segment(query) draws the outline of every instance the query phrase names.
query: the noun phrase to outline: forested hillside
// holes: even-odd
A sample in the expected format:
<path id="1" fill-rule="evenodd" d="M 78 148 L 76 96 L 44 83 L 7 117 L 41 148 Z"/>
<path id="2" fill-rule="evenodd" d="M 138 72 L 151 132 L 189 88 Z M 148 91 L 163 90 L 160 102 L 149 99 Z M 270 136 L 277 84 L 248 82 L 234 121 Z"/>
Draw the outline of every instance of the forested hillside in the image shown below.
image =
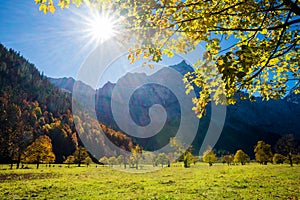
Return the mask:
<path id="1" fill-rule="evenodd" d="M 5 163 L 20 162 L 24 157 L 23 153 L 35 140 L 41 136 L 46 136 L 50 138 L 53 151 L 55 155 L 55 163 L 62 163 L 69 155 L 73 154 L 78 147 L 82 145 L 74 124 L 75 119 L 78 126 L 81 127 L 81 131 L 88 134 L 92 132 L 95 138 L 100 133 L 98 121 L 90 121 L 88 113 L 80 113 L 74 117 L 71 112 L 71 94 L 55 87 L 45 76 L 38 71 L 34 65 L 30 63 L 18 53 L 11 49 L 7 49 L 0 43 L 0 142 L 0 162 Z M 114 143 L 121 146 L 126 150 L 130 150 L 133 146 L 131 139 L 127 137 L 121 132 L 117 132 L 101 124 L 104 134 Z M 103 140 L 103 146 L 105 141 Z"/>

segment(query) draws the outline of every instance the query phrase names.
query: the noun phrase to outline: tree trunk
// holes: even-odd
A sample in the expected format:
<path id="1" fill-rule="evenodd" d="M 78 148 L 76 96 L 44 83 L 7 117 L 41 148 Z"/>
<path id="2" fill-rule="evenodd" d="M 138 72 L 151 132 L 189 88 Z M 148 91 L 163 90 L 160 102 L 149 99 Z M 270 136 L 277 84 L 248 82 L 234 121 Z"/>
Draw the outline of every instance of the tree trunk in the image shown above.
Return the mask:
<path id="1" fill-rule="evenodd" d="M 264 162 L 264 165 L 267 165 L 267 162 Z"/>
<path id="2" fill-rule="evenodd" d="M 187 159 L 184 159 L 184 168 L 188 168 L 188 164 Z"/>
<path id="3" fill-rule="evenodd" d="M 291 168 L 293 165 L 293 163 L 291 154 L 289 152 L 288 157 Z"/>
<path id="4" fill-rule="evenodd" d="M 39 162 L 37 162 L 37 166 L 36 169 L 40 168 L 39 167 Z"/>
<path id="5" fill-rule="evenodd" d="M 18 155 L 18 156 L 16 169 L 19 169 L 20 164 L 21 160 L 21 154 Z"/>

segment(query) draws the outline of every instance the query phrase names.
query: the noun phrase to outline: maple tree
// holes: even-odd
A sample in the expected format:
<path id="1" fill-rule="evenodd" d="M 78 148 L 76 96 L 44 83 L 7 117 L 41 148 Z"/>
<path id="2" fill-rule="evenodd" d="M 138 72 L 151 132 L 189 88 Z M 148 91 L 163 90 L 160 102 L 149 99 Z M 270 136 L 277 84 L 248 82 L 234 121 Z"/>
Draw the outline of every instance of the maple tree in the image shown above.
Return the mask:
<path id="1" fill-rule="evenodd" d="M 69 155 L 71 156 L 68 156 L 64 162 L 66 165 L 67 163 L 69 168 L 71 163 L 72 165 L 75 161 L 75 157 L 73 155 Z"/>
<path id="2" fill-rule="evenodd" d="M 286 158 L 284 158 L 286 157 L 280 154 L 276 153 L 275 153 L 272 159 L 273 163 L 276 164 L 283 164 Z"/>
<path id="3" fill-rule="evenodd" d="M 162 168 L 164 164 L 168 164 L 169 162 L 169 160 L 166 154 L 165 153 L 161 153 L 157 155 L 155 161 L 156 164 L 161 164 L 161 166 Z"/>
<path id="4" fill-rule="evenodd" d="M 210 146 L 203 154 L 203 161 L 209 164 L 209 166 L 212 166 L 215 162 L 217 159 L 215 154 L 212 148 Z"/>
<path id="5" fill-rule="evenodd" d="M 193 99 L 194 109 L 198 116 L 202 118 L 208 103 L 212 101 L 224 104 L 236 104 L 237 98 L 255 100 L 254 95 L 260 95 L 265 100 L 282 98 L 289 90 L 299 93 L 300 89 L 300 70 L 299 66 L 300 56 L 300 37 L 299 33 L 300 15 L 300 7 L 298 1 L 288 0 L 222 0 L 198 0 L 119 0 L 115 1 L 107 0 L 92 0 L 88 1 L 78 0 L 59 0 L 57 5 L 54 5 L 53 0 L 34 0 L 45 13 L 49 11 L 53 13 L 57 7 L 68 8 L 72 3 L 79 7 L 84 2 L 99 8 L 99 5 L 108 4 L 110 9 L 120 16 L 125 16 L 122 25 L 128 37 L 134 37 L 135 42 L 129 50 L 129 60 L 133 62 L 142 57 L 150 61 L 160 62 L 163 54 L 171 57 L 176 53 L 187 53 L 195 49 L 200 43 L 205 45 L 206 51 L 194 65 L 196 71 L 186 74 L 184 79 L 187 89 L 187 93 L 193 90 L 195 86 L 201 88 L 199 97 Z"/>
<path id="6" fill-rule="evenodd" d="M 277 142 L 275 147 L 276 151 L 286 157 L 291 167 L 292 165 L 293 167 L 293 157 L 295 157 L 295 155 L 299 154 L 300 148 L 299 150 L 299 146 L 295 140 L 293 135 L 291 133 L 280 138 Z"/>
<path id="7" fill-rule="evenodd" d="M 177 161 L 183 161 L 184 165 L 185 169 L 186 168 L 190 167 L 190 164 L 196 161 L 192 153 L 193 147 L 191 146 L 187 146 L 186 144 L 182 144 L 180 141 L 175 138 L 170 138 L 170 145 L 172 149 L 173 147 L 174 152 L 172 153 L 174 157 L 178 157 Z"/>
<path id="8" fill-rule="evenodd" d="M 249 163 L 250 159 L 249 157 L 243 150 L 239 149 L 239 151 L 238 149 L 234 156 L 234 163 L 242 163 L 240 164 L 245 165 L 248 161 Z"/>
<path id="9" fill-rule="evenodd" d="M 257 144 L 254 149 L 255 157 L 256 160 L 261 164 L 267 165 L 267 162 L 271 162 L 273 157 L 273 154 L 271 149 L 271 145 L 267 144 L 263 141 L 258 141 Z"/>
<path id="10" fill-rule="evenodd" d="M 223 157 L 223 161 L 221 162 L 226 163 L 227 163 L 228 167 L 233 161 L 233 159 L 234 159 L 232 155 L 226 155 Z"/>
<path id="11" fill-rule="evenodd" d="M 89 156 L 89 155 L 86 149 L 85 148 L 80 146 L 80 147 L 77 148 L 73 154 L 74 158 L 74 162 L 78 164 L 78 167 L 80 167 L 83 162 L 84 164 L 84 162 Z"/>
<path id="12" fill-rule="evenodd" d="M 131 153 L 130 160 L 133 165 L 135 165 L 136 169 L 138 169 L 139 162 L 142 157 L 142 148 L 138 145 L 137 145 L 131 149 L 132 155 Z"/>
<path id="13" fill-rule="evenodd" d="M 38 168 L 40 163 L 53 163 L 55 160 L 55 155 L 52 150 L 52 145 L 51 140 L 48 136 L 44 135 L 36 139 L 32 144 L 28 146 L 21 156 L 22 162 L 29 163 L 36 163 L 37 165 L 37 170 Z"/>

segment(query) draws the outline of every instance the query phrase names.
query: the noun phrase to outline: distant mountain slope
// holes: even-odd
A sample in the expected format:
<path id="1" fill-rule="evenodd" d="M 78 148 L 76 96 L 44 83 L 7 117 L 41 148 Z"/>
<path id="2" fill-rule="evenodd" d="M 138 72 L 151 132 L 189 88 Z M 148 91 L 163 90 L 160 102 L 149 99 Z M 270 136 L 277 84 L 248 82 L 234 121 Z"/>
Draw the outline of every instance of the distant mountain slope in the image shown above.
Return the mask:
<path id="1" fill-rule="evenodd" d="M 70 77 L 69 78 L 63 77 L 65 78 L 54 78 L 48 77 L 48 80 L 57 87 L 58 87 L 65 90 L 66 91 L 70 92 L 70 93 L 72 92 L 75 81 L 74 79 Z"/>
<path id="2" fill-rule="evenodd" d="M 227 112 L 226 121 L 220 138 L 215 147 L 221 149 L 234 153 L 237 149 L 242 148 L 253 157 L 253 148 L 257 141 L 261 139 L 273 145 L 283 135 L 293 133 L 296 139 L 300 139 L 300 108 L 299 104 L 300 100 L 300 95 L 290 94 L 286 98 L 276 101 L 272 100 L 268 101 L 263 101 L 258 97 L 254 103 L 247 100 L 243 101 L 238 101 L 235 105 L 227 107 Z M 136 123 L 143 126 L 149 123 L 149 106 L 155 102 L 163 105 L 168 113 L 169 119 L 161 133 L 157 137 L 153 137 L 148 139 L 141 139 L 132 137 L 133 140 L 150 150 L 157 148 L 167 143 L 167 139 L 178 129 L 180 114 L 180 110 L 176 102 L 176 99 L 171 92 L 162 87 L 150 85 L 147 85 L 140 88 L 134 94 L 131 99 L 130 108 L 131 116 Z M 108 83 L 96 91 L 96 110 L 98 119 L 108 126 L 119 129 L 113 118 L 111 107 L 111 98 L 115 83 Z M 210 121 L 210 109 L 208 106 L 208 114 L 200 120 L 198 132 L 193 144 L 195 153 L 199 151 Z M 193 69 L 184 62 L 170 67 L 184 74 Z M 131 74 L 129 73 L 125 75 L 132 81 L 148 77 L 144 73 L 138 74 Z M 57 84 L 58 87 L 67 88 L 64 84 Z"/>
<path id="3" fill-rule="evenodd" d="M 53 148 L 56 158 L 56 162 L 62 163 L 65 158 L 74 152 L 78 145 L 83 145 L 79 136 L 82 132 L 89 137 L 89 141 L 97 141 L 100 147 L 96 146 L 100 156 L 106 155 L 105 149 L 101 149 L 102 147 L 109 146 L 101 135 L 99 129 L 100 125 L 104 131 L 104 133 L 115 145 L 121 145 L 124 150 L 130 150 L 133 145 L 131 139 L 124 134 L 116 131 L 107 127 L 96 120 L 92 120 L 88 113 L 81 112 L 74 116 L 71 112 L 71 104 L 72 100 L 71 95 L 73 85 L 75 81 L 70 78 L 60 79 L 54 79 L 60 81 L 60 84 L 65 86 L 64 92 L 52 84 L 49 79 L 41 74 L 34 65 L 30 63 L 18 53 L 11 49 L 7 49 L 0 43 L 0 146 L 0 163 L 7 162 L 11 162 L 16 157 L 15 152 L 20 153 L 22 149 L 19 148 L 20 144 L 25 147 L 32 143 L 36 138 L 42 135 L 47 135 L 51 138 Z M 90 87 L 83 84 L 81 90 L 85 92 Z M 76 129 L 74 121 L 79 125 L 79 130 Z"/>

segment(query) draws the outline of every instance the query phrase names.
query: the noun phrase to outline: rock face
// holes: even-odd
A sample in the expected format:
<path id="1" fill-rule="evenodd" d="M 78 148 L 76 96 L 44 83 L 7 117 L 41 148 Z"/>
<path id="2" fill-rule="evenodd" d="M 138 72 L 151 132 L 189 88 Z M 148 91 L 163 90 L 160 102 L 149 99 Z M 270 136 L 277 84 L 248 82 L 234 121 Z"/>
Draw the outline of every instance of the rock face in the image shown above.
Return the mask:
<path id="1" fill-rule="evenodd" d="M 63 90 L 68 92 L 72 92 L 74 84 L 75 84 L 75 80 L 72 78 L 71 77 L 67 78 L 66 77 L 62 78 L 52 78 L 48 77 L 48 80 L 52 83 L 59 88 L 63 89 Z"/>
<path id="2" fill-rule="evenodd" d="M 238 149 L 242 149 L 253 157 L 253 148 L 258 140 L 263 140 L 273 146 L 282 135 L 292 133 L 296 139 L 300 139 L 300 95 L 290 94 L 283 99 L 277 101 L 271 100 L 266 102 L 257 97 L 256 102 L 244 101 L 238 101 L 235 105 L 227 107 L 226 121 L 221 136 L 214 148 L 225 150 L 232 154 Z M 133 140 L 141 145 L 146 149 L 153 150 L 161 147 L 168 143 L 169 137 L 176 135 L 180 122 L 181 112 L 178 100 L 172 91 L 163 86 L 155 84 L 146 84 L 135 91 L 131 97 L 129 103 L 130 116 L 137 125 L 144 126 L 150 124 L 149 109 L 153 104 L 160 104 L 165 108 L 167 115 L 166 123 L 160 132 L 155 136 L 146 139 L 132 137 Z M 108 82 L 103 87 L 96 90 L 96 111 L 98 120 L 110 127 L 116 129 L 120 129 L 113 118 L 111 106 L 112 93 L 116 84 Z M 194 153 L 199 152 L 211 118 L 210 109 L 209 105 L 207 115 L 200 120 L 197 134 L 193 143 Z M 49 79 L 55 85 L 71 92 L 72 84 L 74 85 L 75 80 L 65 79 Z M 182 75 L 193 70 L 192 68 L 183 61 L 177 65 L 170 66 Z M 147 75 L 143 73 L 128 73 L 124 77 L 133 82 L 143 79 L 147 79 Z M 86 92 L 88 86 L 82 86 Z M 94 90 L 90 87 L 89 90 Z"/>

